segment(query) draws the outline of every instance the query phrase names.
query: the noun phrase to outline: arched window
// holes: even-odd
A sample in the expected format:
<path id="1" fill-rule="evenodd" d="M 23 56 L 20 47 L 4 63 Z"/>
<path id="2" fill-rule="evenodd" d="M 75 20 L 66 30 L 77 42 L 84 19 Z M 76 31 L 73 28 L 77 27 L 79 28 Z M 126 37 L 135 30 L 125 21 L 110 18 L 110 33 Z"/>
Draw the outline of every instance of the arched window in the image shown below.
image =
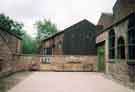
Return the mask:
<path id="1" fill-rule="evenodd" d="M 124 37 L 120 37 L 118 40 L 117 45 L 117 55 L 118 59 L 125 59 L 125 42 L 123 38 Z"/>
<path id="2" fill-rule="evenodd" d="M 134 13 L 129 17 L 128 30 L 128 59 L 132 59 L 130 60 L 135 59 L 135 13 Z"/>
<path id="3" fill-rule="evenodd" d="M 109 32 L 109 57 L 110 59 L 114 59 L 115 57 L 115 33 L 113 29 Z"/>

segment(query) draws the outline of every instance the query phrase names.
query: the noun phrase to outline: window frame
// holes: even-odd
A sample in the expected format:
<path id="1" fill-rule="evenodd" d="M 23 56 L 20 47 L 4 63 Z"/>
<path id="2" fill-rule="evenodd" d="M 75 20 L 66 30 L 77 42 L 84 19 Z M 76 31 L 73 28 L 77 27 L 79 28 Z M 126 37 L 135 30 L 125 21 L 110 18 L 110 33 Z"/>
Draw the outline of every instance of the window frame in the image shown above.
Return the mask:
<path id="1" fill-rule="evenodd" d="M 116 39 L 115 34 L 115 30 L 113 29 L 112 28 L 109 32 L 109 59 L 115 59 L 115 37 Z"/>
<path id="2" fill-rule="evenodd" d="M 117 41 L 117 59 L 126 59 L 125 50 L 125 42 L 124 37 L 120 36 Z"/>
<path id="3" fill-rule="evenodd" d="M 133 14 L 129 17 L 128 22 L 128 63 L 130 61 L 134 61 L 135 59 L 135 55 L 134 57 L 135 51 L 134 53 L 135 49 L 135 14 Z"/>

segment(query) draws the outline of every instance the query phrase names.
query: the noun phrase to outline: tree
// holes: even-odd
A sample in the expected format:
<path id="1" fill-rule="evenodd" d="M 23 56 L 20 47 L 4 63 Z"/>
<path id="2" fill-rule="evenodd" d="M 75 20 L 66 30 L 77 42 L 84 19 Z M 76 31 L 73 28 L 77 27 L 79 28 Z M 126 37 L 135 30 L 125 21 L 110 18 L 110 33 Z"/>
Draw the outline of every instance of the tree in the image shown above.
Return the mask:
<path id="1" fill-rule="evenodd" d="M 44 19 L 43 21 L 37 21 L 35 24 L 35 25 L 37 29 L 37 37 L 36 37 L 38 42 L 42 41 L 42 40 L 47 38 L 52 35 L 56 33 L 57 31 L 56 25 L 54 24 L 49 20 Z"/>
<path id="2" fill-rule="evenodd" d="M 37 44 L 35 39 L 31 37 L 25 32 L 24 31 L 24 35 L 22 37 L 22 53 L 25 54 L 36 54 L 37 52 Z"/>
<path id="3" fill-rule="evenodd" d="M 13 33 L 22 38 L 22 53 L 25 54 L 33 54 L 37 53 L 37 45 L 35 44 L 37 44 L 35 39 L 34 39 L 27 34 L 26 31 L 23 30 L 24 25 L 22 23 L 18 23 L 18 22 L 11 19 L 10 18 L 9 16 L 5 16 L 4 14 L 0 14 L 0 29 L 12 32 Z"/>
<path id="4" fill-rule="evenodd" d="M 9 31 L 17 35 L 18 36 L 22 36 L 24 32 L 22 28 L 23 28 L 23 24 L 19 23 L 18 22 L 11 19 L 10 18 L 9 16 L 5 16 L 4 14 L 0 14 L 0 28 L 4 30 Z"/>

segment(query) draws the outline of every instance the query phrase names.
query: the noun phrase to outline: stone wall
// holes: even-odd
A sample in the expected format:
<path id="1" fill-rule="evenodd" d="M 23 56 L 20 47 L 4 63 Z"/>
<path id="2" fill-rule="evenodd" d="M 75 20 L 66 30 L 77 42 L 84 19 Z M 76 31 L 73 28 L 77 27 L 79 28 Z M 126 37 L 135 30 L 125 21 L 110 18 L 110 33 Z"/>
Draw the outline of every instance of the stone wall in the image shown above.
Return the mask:
<path id="1" fill-rule="evenodd" d="M 15 59 L 14 66 L 14 71 L 28 70 L 30 70 L 32 66 L 32 65 L 36 64 L 38 67 L 40 64 L 40 56 L 36 55 L 15 55 L 14 58 Z"/>
<path id="2" fill-rule="evenodd" d="M 46 56 L 34 55 L 13 55 L 12 60 L 12 64 L 7 63 L 9 64 L 9 69 L 10 67 L 9 71 L 5 71 L 5 74 L 3 74 L 4 77 L 4 75 L 19 71 L 26 70 L 31 70 L 35 69 L 33 70 L 46 71 L 74 71 L 78 72 L 76 71 L 89 72 L 93 72 L 97 70 L 96 67 L 96 61 L 97 57 L 95 56 L 82 56 L 78 55 L 76 56 L 72 56 L 60 55 L 62 56 L 56 55 L 52 56 L 48 56 L 44 57 Z M 49 59 L 49 63 L 45 61 L 48 59 Z M 5 67 L 4 70 L 6 70 Z M 36 66 L 36 70 L 35 68 Z"/>
<path id="3" fill-rule="evenodd" d="M 117 63 L 107 63 L 107 66 L 109 70 L 108 70 L 107 74 L 110 75 L 111 75 L 111 77 L 121 84 L 122 84 L 129 87 L 133 89 L 135 89 L 135 76 L 132 76 L 131 72 L 134 70 L 131 70 L 130 67 L 132 67 L 126 64 L 128 63 L 121 61 Z M 135 72 L 135 69 L 134 71 Z"/>
<path id="4" fill-rule="evenodd" d="M 62 55 L 60 56 L 57 55 L 53 56 L 41 57 L 41 62 L 43 62 L 41 65 L 40 70 L 49 71 L 90 71 L 90 72 L 98 70 L 96 68 L 96 61 L 97 57 L 95 56 L 82 56 L 78 55 L 80 56 L 76 55 L 78 56 L 72 55 L 74 56 L 70 55 L 71 56 L 67 55 Z M 49 64 L 44 61 L 47 57 L 50 63 Z"/>
<path id="5" fill-rule="evenodd" d="M 115 20 L 116 21 L 117 21 L 123 18 L 131 13 L 135 11 L 135 0 L 117 0 L 117 1 L 114 6 L 113 9 Z"/>
<path id="6" fill-rule="evenodd" d="M 128 38 L 128 20 L 129 18 L 126 19 L 120 22 L 116 25 L 114 25 L 106 30 L 106 31 L 102 33 L 98 36 L 97 35 L 96 41 L 97 45 L 102 42 L 105 42 L 105 55 L 106 69 L 105 73 L 109 76 L 110 76 L 117 81 L 122 84 L 131 88 L 135 87 L 135 65 L 128 65 Z M 109 32 L 113 29 L 115 33 L 115 58 L 111 59 L 109 57 Z M 118 58 L 118 39 L 121 37 L 123 37 L 125 45 L 125 59 L 122 59 Z"/>
<path id="7" fill-rule="evenodd" d="M 3 68 L 1 72 L 0 73 L 0 77 L 2 77 L 10 74 L 16 72 L 20 71 L 31 70 L 33 66 L 34 65 L 38 66 L 38 69 L 41 63 L 40 60 L 41 57 L 37 55 L 23 55 L 15 54 L 11 56 L 10 55 L 11 59 L 10 61 L 8 57 L 9 62 L 4 61 L 7 62 L 3 64 L 6 66 L 3 66 Z"/>

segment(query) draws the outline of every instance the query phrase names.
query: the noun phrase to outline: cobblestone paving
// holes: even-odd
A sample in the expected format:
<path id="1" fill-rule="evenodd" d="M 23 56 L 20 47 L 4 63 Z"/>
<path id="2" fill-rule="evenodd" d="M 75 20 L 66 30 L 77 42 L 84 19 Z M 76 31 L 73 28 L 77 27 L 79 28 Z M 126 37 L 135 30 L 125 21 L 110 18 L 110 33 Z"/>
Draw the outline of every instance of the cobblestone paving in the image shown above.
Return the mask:
<path id="1" fill-rule="evenodd" d="M 35 72 L 25 80 L 10 90 L 9 92 L 133 92 L 133 90 L 128 89 L 123 86 L 116 83 L 111 80 L 109 80 L 104 77 L 103 78 L 103 74 L 96 73 L 84 72 Z"/>

